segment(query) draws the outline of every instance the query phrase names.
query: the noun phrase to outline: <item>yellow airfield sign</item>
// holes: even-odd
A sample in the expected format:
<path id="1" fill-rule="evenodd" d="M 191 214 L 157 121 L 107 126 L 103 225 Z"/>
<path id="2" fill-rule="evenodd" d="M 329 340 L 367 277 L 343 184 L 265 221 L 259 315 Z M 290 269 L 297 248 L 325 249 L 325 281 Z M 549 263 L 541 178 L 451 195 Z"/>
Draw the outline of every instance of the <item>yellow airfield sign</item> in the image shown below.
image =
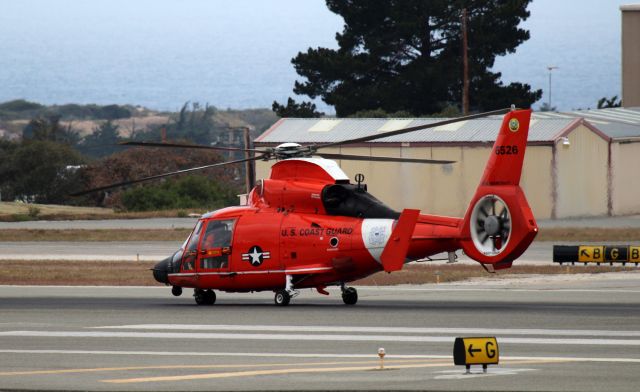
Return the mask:
<path id="1" fill-rule="evenodd" d="M 596 246 L 592 245 L 554 245 L 553 250 L 553 261 L 559 263 L 573 263 L 577 262 L 586 264 L 595 263 L 599 265 L 602 263 L 607 264 L 619 264 L 626 265 L 626 263 L 640 264 L 640 246 L 622 245 L 600 245 Z"/>
<path id="2" fill-rule="evenodd" d="M 605 246 L 579 246 L 578 257 L 578 262 L 604 262 Z"/>
<path id="3" fill-rule="evenodd" d="M 455 365 L 481 365 L 498 364 L 499 358 L 499 349 L 496 337 L 472 337 L 464 338 L 460 337 L 455 339 L 453 352 Z"/>

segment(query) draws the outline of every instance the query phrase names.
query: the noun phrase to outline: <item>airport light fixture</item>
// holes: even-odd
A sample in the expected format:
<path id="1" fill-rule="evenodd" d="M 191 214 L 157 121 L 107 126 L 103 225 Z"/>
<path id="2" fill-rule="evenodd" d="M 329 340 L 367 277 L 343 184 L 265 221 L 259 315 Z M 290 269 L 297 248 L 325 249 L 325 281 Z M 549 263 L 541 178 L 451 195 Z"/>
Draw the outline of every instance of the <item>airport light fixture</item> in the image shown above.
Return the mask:
<path id="1" fill-rule="evenodd" d="M 560 67 L 551 65 L 546 67 L 549 72 L 549 76 L 548 74 L 549 80 L 549 87 L 548 104 L 548 108 L 550 112 L 552 110 L 551 107 L 551 106 L 552 78 L 552 71 L 559 68 Z"/>

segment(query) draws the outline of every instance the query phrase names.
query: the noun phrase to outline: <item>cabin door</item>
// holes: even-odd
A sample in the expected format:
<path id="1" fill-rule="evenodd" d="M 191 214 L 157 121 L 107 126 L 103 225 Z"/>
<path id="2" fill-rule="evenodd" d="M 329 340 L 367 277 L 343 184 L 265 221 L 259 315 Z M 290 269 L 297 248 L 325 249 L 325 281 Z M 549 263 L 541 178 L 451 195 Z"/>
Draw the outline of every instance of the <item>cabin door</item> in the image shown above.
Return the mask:
<path id="1" fill-rule="evenodd" d="M 229 271 L 232 251 L 232 246 L 233 232 L 236 220 L 234 219 L 225 219 L 221 220 L 211 220 L 207 221 L 203 233 L 199 249 L 197 260 L 197 265 L 198 275 L 203 275 L 212 274 Z"/>

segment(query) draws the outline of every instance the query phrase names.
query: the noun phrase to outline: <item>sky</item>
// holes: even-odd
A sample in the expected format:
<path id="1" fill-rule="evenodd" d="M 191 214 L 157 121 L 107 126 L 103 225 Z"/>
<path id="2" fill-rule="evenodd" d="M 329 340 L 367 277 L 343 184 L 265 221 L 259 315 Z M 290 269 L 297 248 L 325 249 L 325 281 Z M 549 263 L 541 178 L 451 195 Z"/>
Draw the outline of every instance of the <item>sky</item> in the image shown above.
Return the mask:
<path id="1" fill-rule="evenodd" d="M 335 33 L 341 30 L 343 23 L 340 17 L 330 12 L 322 0 L 133 0 L 0 0 L 0 84 L 0 101 L 23 98 L 45 103 L 127 103 L 174 110 L 187 101 L 207 103 L 223 108 L 270 107 L 273 100 L 284 101 L 290 95 L 297 76 L 290 61 L 299 51 L 318 46 L 336 48 Z M 558 66 L 553 72 L 552 105 L 564 110 L 594 107 L 599 97 L 620 95 L 620 5 L 630 0 L 534 0 L 530 6 L 531 16 L 522 26 L 531 31 L 531 39 L 520 46 L 515 53 L 496 60 L 494 70 L 502 73 L 504 82 L 519 81 L 544 90 L 543 101 L 548 99 L 548 65 Z M 331 108 L 318 102 L 323 110 L 331 112 Z"/>

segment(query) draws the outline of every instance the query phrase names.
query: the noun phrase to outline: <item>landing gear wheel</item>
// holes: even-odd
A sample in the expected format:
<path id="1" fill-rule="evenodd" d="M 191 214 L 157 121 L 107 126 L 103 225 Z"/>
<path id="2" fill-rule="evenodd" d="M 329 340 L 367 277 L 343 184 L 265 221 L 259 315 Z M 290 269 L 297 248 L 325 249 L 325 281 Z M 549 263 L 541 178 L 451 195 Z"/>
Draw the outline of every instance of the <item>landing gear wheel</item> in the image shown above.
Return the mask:
<path id="1" fill-rule="evenodd" d="M 206 290 L 205 293 L 205 304 L 207 305 L 211 305 L 215 304 L 216 300 L 216 295 L 214 291 L 212 290 Z"/>
<path id="2" fill-rule="evenodd" d="M 276 291 L 274 299 L 275 304 L 279 306 L 286 306 L 289 304 L 291 299 L 291 295 L 285 290 L 278 290 L 280 291 Z"/>
<path id="3" fill-rule="evenodd" d="M 200 289 L 194 289 L 194 294 L 193 294 L 195 301 L 197 305 L 205 305 L 206 303 L 206 295 L 204 290 Z"/>
<path id="4" fill-rule="evenodd" d="M 177 297 L 177 296 L 181 296 L 182 292 L 183 292 L 182 287 L 178 286 L 173 286 L 171 291 L 173 295 Z"/>
<path id="5" fill-rule="evenodd" d="M 197 305 L 212 305 L 215 303 L 216 299 L 216 295 L 214 291 L 210 290 L 194 289 L 194 298 Z"/>
<path id="6" fill-rule="evenodd" d="M 342 295 L 343 302 L 347 305 L 354 305 L 357 303 L 358 299 L 358 294 L 356 289 L 352 287 L 348 287 L 343 290 Z"/>

